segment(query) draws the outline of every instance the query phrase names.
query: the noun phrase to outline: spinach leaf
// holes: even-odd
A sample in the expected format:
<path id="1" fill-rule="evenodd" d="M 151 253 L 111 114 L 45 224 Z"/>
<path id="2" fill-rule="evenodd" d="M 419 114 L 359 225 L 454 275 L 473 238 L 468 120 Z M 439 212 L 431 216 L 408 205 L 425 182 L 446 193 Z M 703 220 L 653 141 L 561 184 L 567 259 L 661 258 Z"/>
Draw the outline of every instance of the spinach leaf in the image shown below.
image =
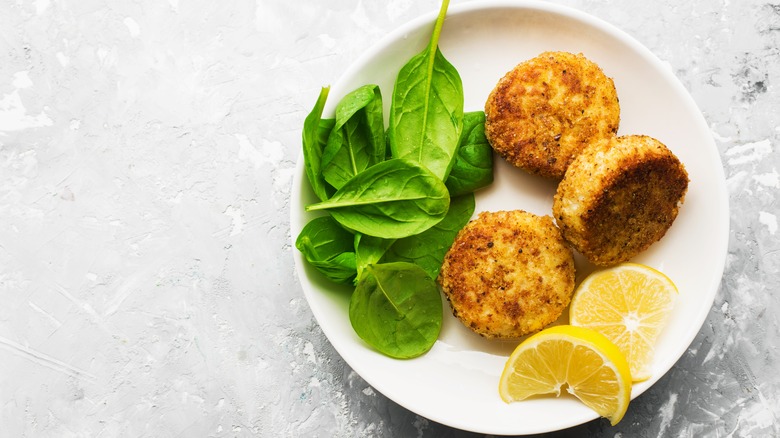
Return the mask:
<path id="1" fill-rule="evenodd" d="M 327 144 L 329 136 L 335 125 L 335 119 L 331 118 L 326 119 L 320 119 L 320 121 L 317 129 L 317 133 L 319 144 L 324 148 Z M 322 149 L 323 154 L 325 149 Z"/>
<path id="2" fill-rule="evenodd" d="M 306 207 L 306 211 L 328 210 L 332 217 L 348 229 L 364 234 L 389 239 L 401 238 L 420 233 L 433 226 L 445 217 L 448 210 L 450 199 L 447 189 L 442 181 L 425 168 L 413 162 L 400 159 L 392 159 L 377 164 L 360 173 L 350 180 L 329 199 Z"/>
<path id="3" fill-rule="evenodd" d="M 330 123 L 326 121 L 321 120 L 322 114 L 328 95 L 330 87 L 322 87 L 315 106 L 305 119 L 302 134 L 302 146 L 304 158 L 304 166 L 306 175 L 313 190 L 317 197 L 323 201 L 328 199 L 331 191 L 322 174 L 322 157 L 325 144 L 322 140 L 326 131 Z"/>
<path id="4" fill-rule="evenodd" d="M 328 216 L 322 216 L 308 222 L 301 231 L 296 240 L 295 245 L 309 263 L 328 278 L 336 283 L 349 283 L 356 277 L 356 258 L 354 250 L 354 236 L 340 225 L 332 218 Z"/>
<path id="5" fill-rule="evenodd" d="M 445 255 L 451 246 L 457 234 L 469 221 L 475 211 L 475 199 L 473 193 L 452 198 L 448 212 L 444 219 L 428 230 L 419 234 L 395 241 L 385 255 L 382 262 L 394 262 L 403 261 L 418 264 L 430 277 L 435 279 L 438 275 Z"/>
<path id="6" fill-rule="evenodd" d="M 493 182 L 493 150 L 486 138 L 484 131 L 485 115 L 483 111 L 464 113 L 463 124 L 463 129 L 460 139 L 456 157 L 450 173 L 445 183 L 450 192 L 451 196 L 456 196 L 471 192 L 489 185 Z"/>
<path id="7" fill-rule="evenodd" d="M 387 239 L 356 233 L 354 241 L 354 245 L 357 269 L 357 276 L 356 281 L 359 281 L 367 265 L 377 264 L 387 251 L 396 240 L 394 239 Z"/>
<path id="8" fill-rule="evenodd" d="M 380 352 L 394 358 L 412 358 L 427 352 L 434 344 L 440 332 L 442 324 L 442 303 L 437 284 L 419 267 L 411 263 L 399 262 L 386 264 L 368 265 L 350 300 L 349 315 L 352 326 L 358 336 Z"/>
<path id="9" fill-rule="evenodd" d="M 454 160 L 462 125 L 464 98 L 462 82 L 458 72 L 444 57 L 438 47 L 438 42 L 449 2 L 445 0 L 442 4 L 429 44 L 426 49 L 416 55 L 399 71 L 395 83 L 390 112 L 388 133 L 393 157 L 410 159 L 426 167 L 442 180 L 446 180 Z"/>
<path id="10" fill-rule="evenodd" d="M 335 124 L 331 132 L 322 155 L 322 168 L 324 179 L 337 189 L 342 187 L 347 181 L 368 167 L 384 160 L 386 147 L 384 136 L 384 123 L 382 111 L 382 99 L 379 87 L 375 85 L 366 85 L 351 92 L 340 101 L 336 108 L 336 115 Z"/>

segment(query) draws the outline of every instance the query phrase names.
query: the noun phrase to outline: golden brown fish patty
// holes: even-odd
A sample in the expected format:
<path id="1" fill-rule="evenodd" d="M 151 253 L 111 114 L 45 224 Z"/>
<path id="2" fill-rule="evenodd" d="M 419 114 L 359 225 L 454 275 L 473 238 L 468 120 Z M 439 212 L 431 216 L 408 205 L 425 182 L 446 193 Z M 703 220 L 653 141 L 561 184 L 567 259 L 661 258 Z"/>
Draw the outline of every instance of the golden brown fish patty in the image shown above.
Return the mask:
<path id="1" fill-rule="evenodd" d="M 487 338 L 516 338 L 540 330 L 557 319 L 569 303 L 573 292 L 575 273 L 573 254 L 550 216 L 539 216 L 523 211 L 483 212 L 460 231 L 444 259 L 438 280 L 449 302 L 454 315 L 475 332 Z"/>
<path id="2" fill-rule="evenodd" d="M 614 136 L 618 130 L 620 119 L 620 110 L 617 93 L 613 80 L 605 75 L 599 66 L 580 54 L 576 55 L 565 52 L 545 52 L 538 56 L 521 63 L 500 80 L 489 96 L 485 106 L 486 119 L 485 133 L 493 149 L 511 164 L 535 174 L 560 179 L 571 161 L 584 147 L 593 142 Z"/>
<path id="3" fill-rule="evenodd" d="M 566 239 L 592 263 L 605 266 L 627 261 L 663 237 L 677 216 L 679 207 L 684 200 L 689 180 L 685 168 L 676 156 L 661 142 L 643 134 L 618 137 L 592 145 L 584 150 L 571 164 L 554 197 L 553 214 Z"/>

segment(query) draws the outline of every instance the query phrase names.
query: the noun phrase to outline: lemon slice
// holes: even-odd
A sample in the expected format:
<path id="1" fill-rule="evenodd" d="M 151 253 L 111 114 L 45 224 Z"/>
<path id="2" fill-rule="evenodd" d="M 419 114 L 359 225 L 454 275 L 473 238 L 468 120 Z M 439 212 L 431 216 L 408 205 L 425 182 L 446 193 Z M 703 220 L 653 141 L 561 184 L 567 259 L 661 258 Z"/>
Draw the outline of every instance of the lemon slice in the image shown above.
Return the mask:
<path id="1" fill-rule="evenodd" d="M 632 385 L 628 363 L 618 348 L 605 337 L 594 330 L 568 325 L 562 325 L 546 329 L 528 338 L 517 347 L 507 361 L 499 382 L 499 394 L 506 403 L 522 400 L 534 395 L 551 394 L 560 395 L 563 390 L 575 396 L 586 405 L 615 425 L 623 418 L 629 404 Z"/>
<path id="2" fill-rule="evenodd" d="M 599 331 L 619 347 L 628 360 L 634 382 L 645 380 L 651 376 L 650 370 L 656 341 L 671 312 L 677 295 L 677 289 L 673 282 L 662 273 L 648 266 L 631 263 L 625 263 L 606 269 L 597 271 L 588 276 L 577 288 L 571 302 L 570 313 L 570 323 L 577 326 L 586 327 Z"/>

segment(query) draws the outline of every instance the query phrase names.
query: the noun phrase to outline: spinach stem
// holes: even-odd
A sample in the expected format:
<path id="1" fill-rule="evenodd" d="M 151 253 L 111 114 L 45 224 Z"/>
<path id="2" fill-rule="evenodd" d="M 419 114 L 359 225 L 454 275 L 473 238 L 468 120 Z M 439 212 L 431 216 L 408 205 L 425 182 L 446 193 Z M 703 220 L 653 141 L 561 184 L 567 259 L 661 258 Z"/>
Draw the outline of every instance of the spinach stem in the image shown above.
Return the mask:
<path id="1" fill-rule="evenodd" d="M 351 166 L 352 176 L 357 175 L 359 172 L 356 161 L 354 149 L 352 149 L 358 145 L 353 146 L 351 139 L 349 134 L 345 132 L 344 136 L 344 140 L 347 144 L 347 148 L 349 160 Z M 347 128 L 347 123 L 343 125 L 346 132 L 349 128 Z"/>
<path id="2" fill-rule="evenodd" d="M 414 195 L 394 198 L 389 200 L 386 198 L 381 196 L 363 199 L 343 201 L 330 199 L 325 201 L 319 202 L 305 206 L 305 211 L 310 212 L 308 211 L 326 210 L 336 208 L 340 208 L 365 205 L 375 205 L 385 203 L 394 203 L 404 201 L 443 199 L 443 196 L 435 196 L 427 194 L 420 194 L 418 195 Z"/>
<path id="3" fill-rule="evenodd" d="M 372 265 L 368 264 L 365 269 L 373 275 L 377 282 L 377 287 L 382 293 L 393 308 L 398 314 L 402 314 L 401 310 L 398 307 L 386 290 L 384 285 L 380 281 L 375 272 Z"/>
<path id="4" fill-rule="evenodd" d="M 448 8 L 449 0 L 443 0 L 434 27 L 428 48 L 427 71 L 425 88 L 426 88 L 423 121 L 422 126 L 427 126 L 428 120 L 428 114 L 431 96 L 432 78 L 436 55 L 438 48 L 438 42 L 446 15 Z M 420 146 L 419 151 L 418 162 L 423 163 L 422 153 L 426 149 Z M 423 145 L 424 143 L 426 128 L 421 131 L 421 140 L 418 144 Z"/>
<path id="5" fill-rule="evenodd" d="M 435 25 L 431 39 L 431 46 L 435 48 L 438 44 L 439 37 L 442 29 L 444 20 L 448 9 L 449 0 L 443 0 L 440 9 Z M 429 61 L 432 69 L 433 61 Z"/>

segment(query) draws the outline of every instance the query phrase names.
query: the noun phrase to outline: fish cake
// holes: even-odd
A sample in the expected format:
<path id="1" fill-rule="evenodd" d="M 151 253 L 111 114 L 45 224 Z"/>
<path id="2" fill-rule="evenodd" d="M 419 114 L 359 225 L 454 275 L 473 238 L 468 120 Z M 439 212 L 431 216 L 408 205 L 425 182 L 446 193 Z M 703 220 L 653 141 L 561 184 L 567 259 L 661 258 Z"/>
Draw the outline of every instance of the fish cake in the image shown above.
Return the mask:
<path id="1" fill-rule="evenodd" d="M 483 212 L 460 231 L 444 259 L 438 280 L 454 314 L 463 324 L 484 337 L 514 339 L 540 330 L 557 319 L 569 303 L 574 289 L 575 273 L 573 254 L 550 216 L 539 216 L 520 210 L 511 211 Z"/>
<path id="2" fill-rule="evenodd" d="M 627 261 L 643 251 L 662 238 L 675 220 L 686 193 L 689 181 L 688 174 L 679 159 L 659 140 L 645 135 L 627 135 L 600 142 L 586 148 L 571 164 L 554 197 L 553 214 L 566 240 L 592 263 L 603 267 Z"/>
<path id="3" fill-rule="evenodd" d="M 618 130 L 620 119 L 620 109 L 617 92 L 613 80 L 605 75 L 599 66 L 582 55 L 563 52 L 544 52 L 538 56 L 519 64 L 499 81 L 488 97 L 485 107 L 485 134 L 493 149 L 510 163 L 531 173 L 557 179 L 562 178 L 568 165 L 579 152 L 590 143 L 614 136 Z"/>

